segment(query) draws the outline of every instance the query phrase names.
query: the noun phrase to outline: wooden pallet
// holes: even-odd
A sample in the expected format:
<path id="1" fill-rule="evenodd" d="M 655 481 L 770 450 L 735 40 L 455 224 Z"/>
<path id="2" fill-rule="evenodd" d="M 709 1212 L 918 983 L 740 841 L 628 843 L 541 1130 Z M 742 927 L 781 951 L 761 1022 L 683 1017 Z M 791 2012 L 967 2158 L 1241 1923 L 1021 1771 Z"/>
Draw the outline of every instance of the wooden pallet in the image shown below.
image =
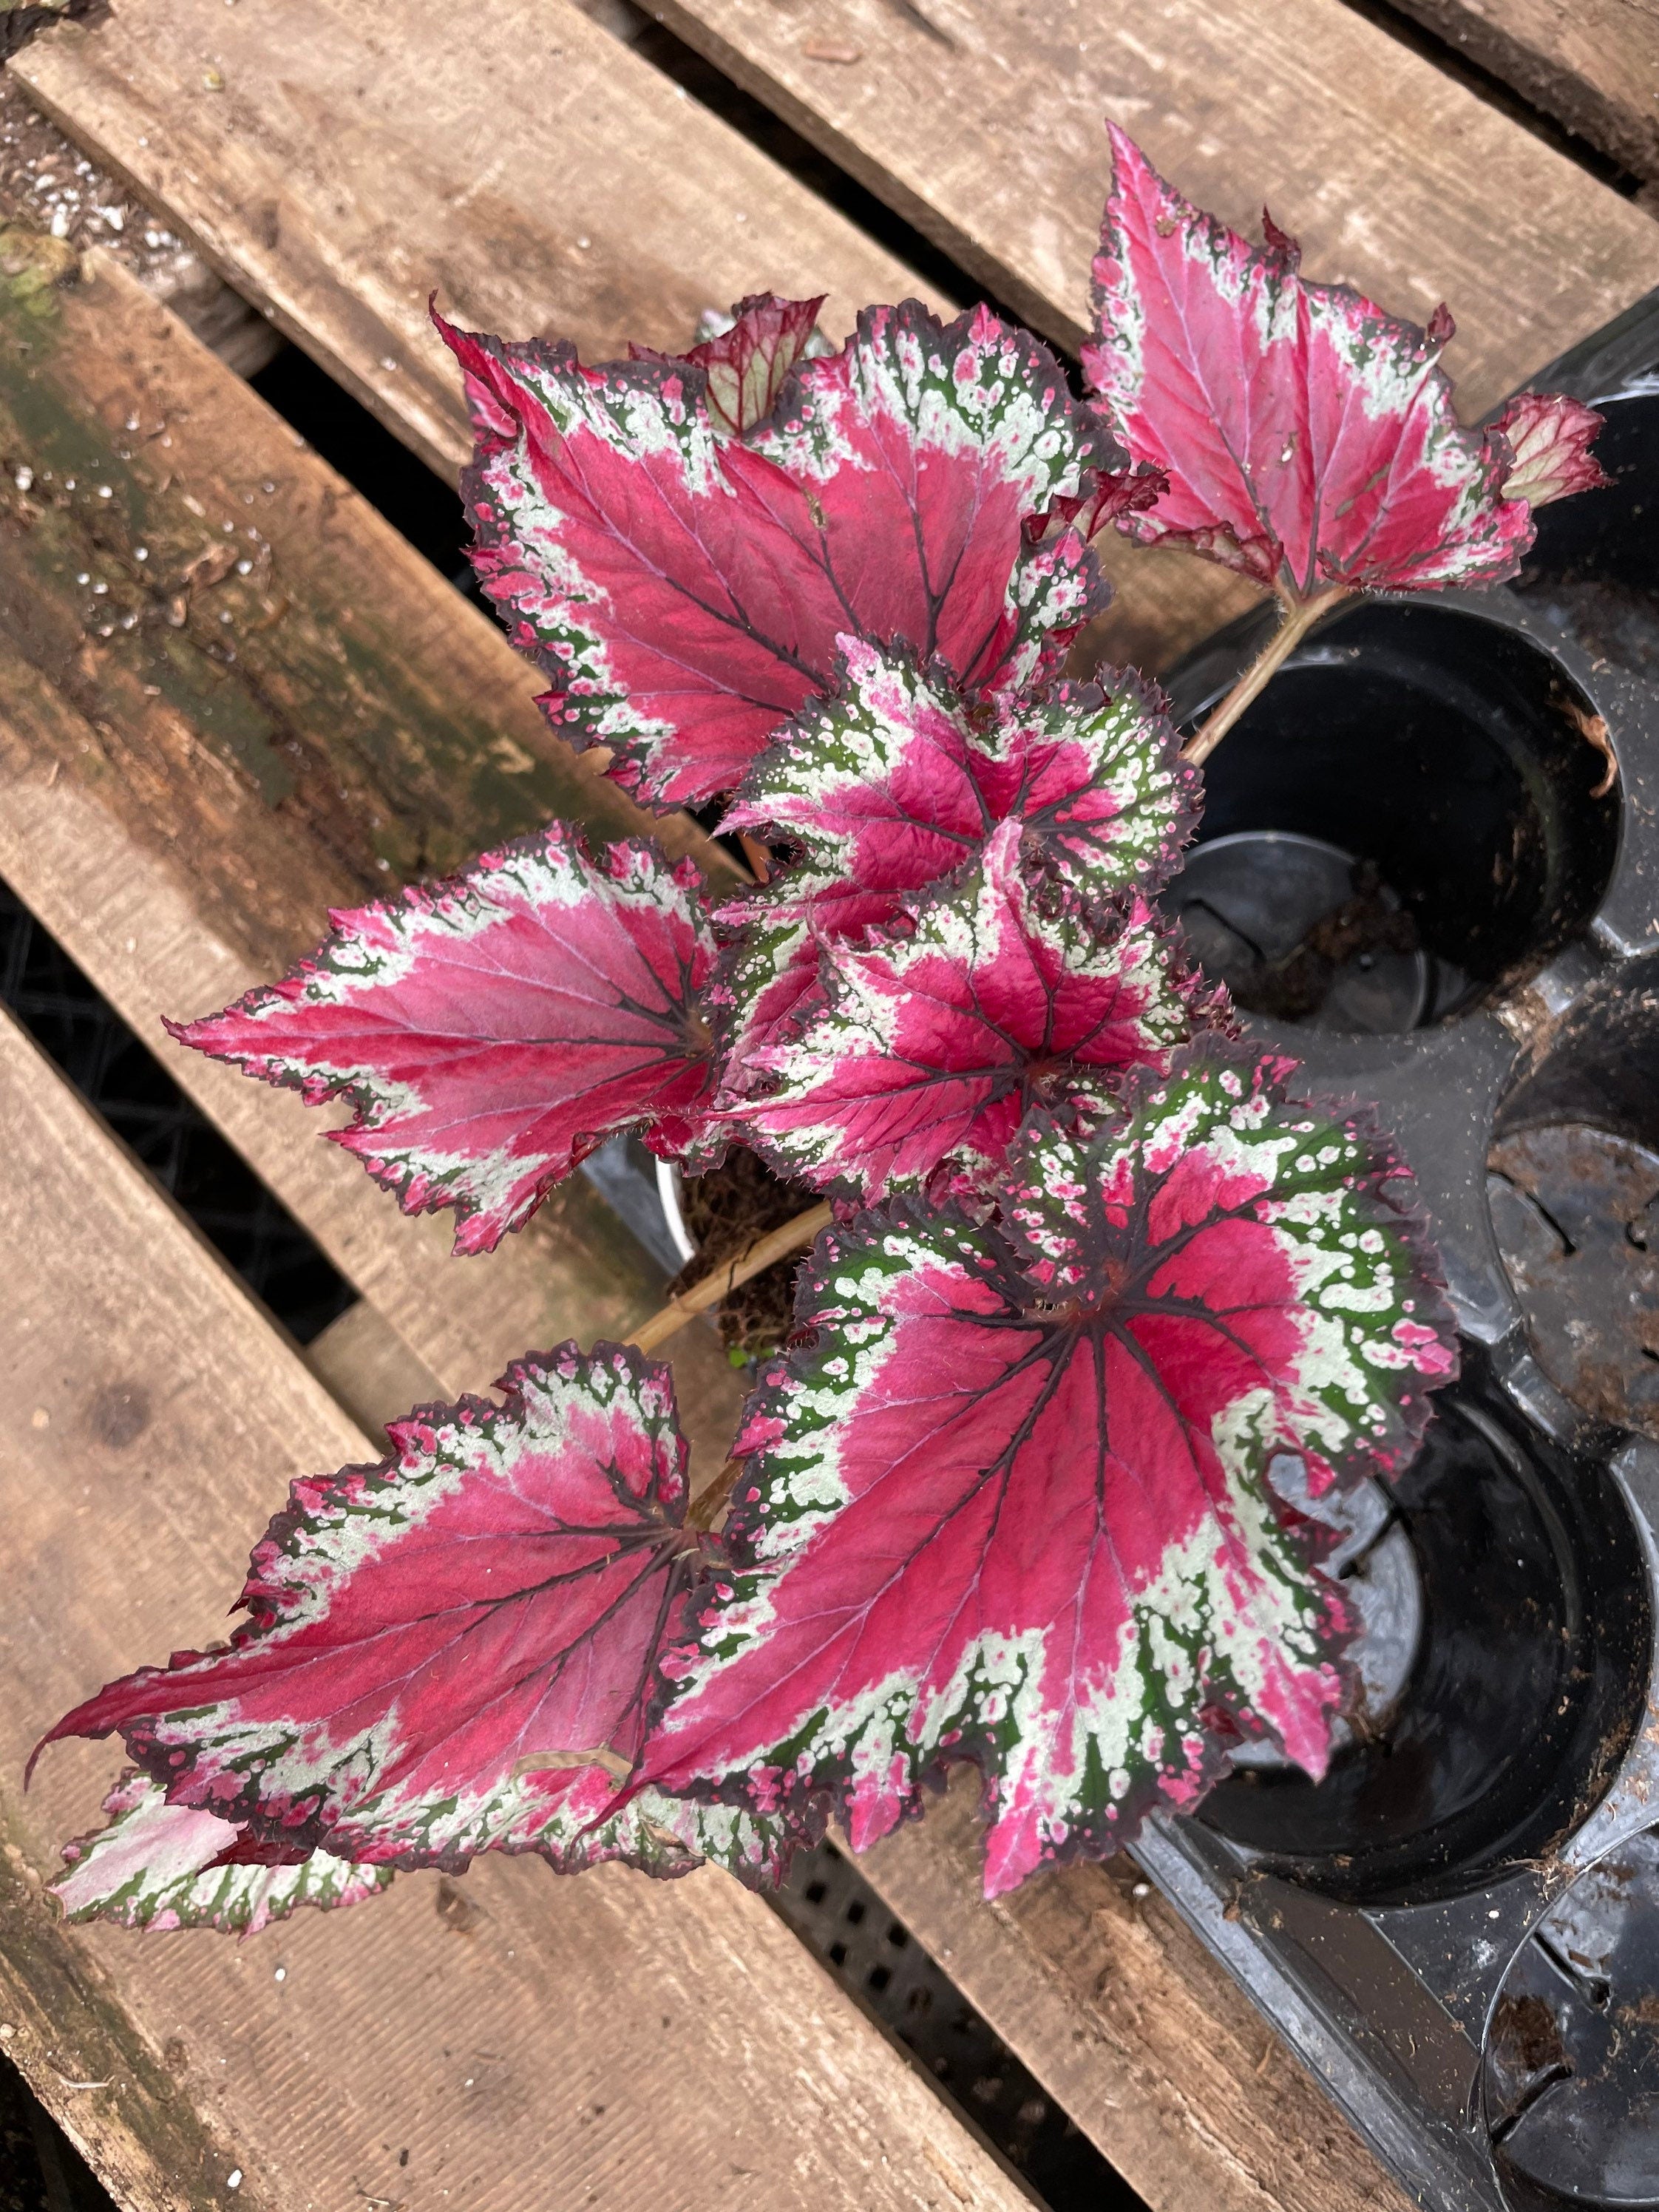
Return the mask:
<path id="1" fill-rule="evenodd" d="M 67 1702 L 138 1655 L 207 1635 L 248 1541 L 291 1473 L 364 1454 L 360 1427 L 403 1390 L 476 1389 L 526 1345 L 627 1328 L 661 1286 L 580 1181 L 489 1261 L 453 1262 L 441 1224 L 403 1219 L 301 1110 L 191 1054 L 169 1066 L 363 1297 L 308 1366 L 15 1032 L 0 1043 L 12 1176 L 0 1338 L 20 1356 L 0 1491 L 13 1539 L 0 1709 L 0 2004 L 10 2051 L 124 2201 L 139 2205 L 243 2204 L 518 2205 L 1012 2206 L 1024 2194 L 757 1902 L 712 1875 L 664 1888 L 611 1870 L 566 1884 L 522 1862 L 478 1867 L 461 1890 L 410 1876 L 375 1907 L 241 1947 L 60 1929 L 39 1892 L 57 1837 L 89 1820 L 107 1748 L 55 1752 L 28 1801 L 15 1787 L 25 1745 Z M 14 233 L 0 266 L 0 872 L 137 1030 L 215 1006 L 312 941 L 319 914 L 563 812 L 616 834 L 633 811 L 550 738 L 505 643 L 231 374 L 114 266 L 92 256 L 77 284 L 42 291 Z M 112 21 L 43 38 L 15 65 L 40 101 L 432 465 L 453 472 L 468 447 L 454 378 L 424 319 L 427 292 L 489 328 L 569 332 L 590 357 L 681 338 L 699 310 L 762 285 L 827 287 L 836 330 L 863 300 L 923 291 L 911 271 L 566 0 L 123 1 Z M 1336 0 L 669 0 L 659 13 L 959 262 L 1064 344 L 1076 342 L 1110 108 L 1200 197 L 1247 221 L 1265 192 L 1320 272 L 1340 273 L 1411 313 L 1453 299 L 1466 386 L 1477 408 L 1659 281 L 1659 225 Z M 978 1899 L 971 1808 L 957 1792 L 922 1827 L 889 1839 L 865 1863 L 884 1897 L 1157 2212 L 1398 2212 L 1399 2193 L 1173 1916 L 1110 1867 L 1045 1877 L 992 1909 Z M 1237 586 L 1197 564 L 1139 561 L 1097 643 L 1157 665 L 1240 601 Z M 693 1331 L 675 1362 L 707 1467 L 735 1409 L 732 1375 Z"/>

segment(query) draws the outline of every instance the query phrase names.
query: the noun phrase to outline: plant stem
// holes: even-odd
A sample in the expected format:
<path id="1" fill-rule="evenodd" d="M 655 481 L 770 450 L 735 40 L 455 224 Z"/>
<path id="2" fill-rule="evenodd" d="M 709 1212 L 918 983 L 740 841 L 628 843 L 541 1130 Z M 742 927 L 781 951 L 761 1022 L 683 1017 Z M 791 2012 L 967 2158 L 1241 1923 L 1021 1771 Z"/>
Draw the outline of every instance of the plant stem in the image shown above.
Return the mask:
<path id="1" fill-rule="evenodd" d="M 1266 647 L 1182 749 L 1184 759 L 1201 765 L 1265 687 L 1272 677 L 1306 634 L 1336 603 L 1351 595 L 1349 587 L 1338 586 L 1304 599 L 1279 599 L 1284 617 Z"/>
<path id="2" fill-rule="evenodd" d="M 754 1241 L 745 1249 L 669 1303 L 634 1334 L 630 1341 L 643 1352 L 652 1352 L 693 1316 L 719 1304 L 732 1291 L 781 1258 L 811 1242 L 833 1219 L 831 1206 L 826 1200 Z"/>
<path id="3" fill-rule="evenodd" d="M 689 1507 L 685 1516 L 685 1526 L 705 1532 L 711 1529 L 728 1503 L 736 1480 L 744 1463 L 742 1459 L 734 1457 L 727 1460 L 717 1476 Z"/>

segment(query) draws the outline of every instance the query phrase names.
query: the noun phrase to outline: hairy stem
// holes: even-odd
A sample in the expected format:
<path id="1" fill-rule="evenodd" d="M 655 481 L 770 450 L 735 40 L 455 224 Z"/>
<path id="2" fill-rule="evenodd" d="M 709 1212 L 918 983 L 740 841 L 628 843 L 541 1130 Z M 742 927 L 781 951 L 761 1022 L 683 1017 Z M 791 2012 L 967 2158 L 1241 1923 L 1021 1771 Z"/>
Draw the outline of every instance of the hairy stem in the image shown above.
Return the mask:
<path id="1" fill-rule="evenodd" d="M 1270 681 L 1272 676 L 1308 632 L 1339 602 L 1351 595 L 1349 587 L 1338 586 L 1304 599 L 1279 599 L 1284 618 L 1266 647 L 1183 748 L 1183 758 L 1200 765 Z"/>
<path id="2" fill-rule="evenodd" d="M 755 1240 L 744 1249 L 669 1303 L 635 1333 L 630 1340 L 641 1350 L 650 1352 L 696 1315 L 717 1304 L 735 1288 L 792 1252 L 810 1243 L 833 1219 L 831 1206 L 825 1201 Z"/>
<path id="3" fill-rule="evenodd" d="M 741 1458 L 733 1457 L 727 1460 L 716 1477 L 690 1506 L 685 1515 L 685 1526 L 704 1532 L 711 1530 L 728 1504 L 736 1480 L 744 1463 Z"/>

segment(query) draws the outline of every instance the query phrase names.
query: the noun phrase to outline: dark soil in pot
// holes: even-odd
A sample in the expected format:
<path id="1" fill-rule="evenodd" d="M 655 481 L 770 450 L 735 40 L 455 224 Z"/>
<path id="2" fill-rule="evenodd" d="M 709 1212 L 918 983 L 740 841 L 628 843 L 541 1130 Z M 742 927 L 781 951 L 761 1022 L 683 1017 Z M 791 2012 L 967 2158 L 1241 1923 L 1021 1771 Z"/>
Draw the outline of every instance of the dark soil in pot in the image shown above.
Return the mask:
<path id="1" fill-rule="evenodd" d="M 738 1258 L 759 1237 L 787 1223 L 817 1202 L 817 1194 L 805 1184 L 781 1181 L 750 1150 L 735 1146 L 720 1166 L 700 1176 L 682 1175 L 678 1185 L 681 1217 L 696 1253 L 669 1286 L 670 1296 L 686 1291 L 726 1261 Z M 780 1348 L 793 1328 L 796 1278 L 804 1254 L 798 1251 L 735 1287 L 714 1310 L 721 1340 L 735 1365 L 761 1359 Z"/>
<path id="2" fill-rule="evenodd" d="M 1315 1028 L 1389 1035 L 1442 1021 L 1527 979 L 1584 928 L 1604 894 L 1617 853 L 1620 805 L 1616 791 L 1596 794 L 1607 760 L 1587 737 L 1595 709 L 1559 664 L 1508 619 L 1431 602 L 1360 601 L 1331 617 L 1291 658 L 1207 763 L 1201 839 L 1165 896 L 1206 969 L 1225 981 L 1243 1010 Z M 1176 714 L 1187 727 L 1200 723 L 1271 630 L 1272 615 L 1258 610 L 1190 659 L 1170 679 Z"/>

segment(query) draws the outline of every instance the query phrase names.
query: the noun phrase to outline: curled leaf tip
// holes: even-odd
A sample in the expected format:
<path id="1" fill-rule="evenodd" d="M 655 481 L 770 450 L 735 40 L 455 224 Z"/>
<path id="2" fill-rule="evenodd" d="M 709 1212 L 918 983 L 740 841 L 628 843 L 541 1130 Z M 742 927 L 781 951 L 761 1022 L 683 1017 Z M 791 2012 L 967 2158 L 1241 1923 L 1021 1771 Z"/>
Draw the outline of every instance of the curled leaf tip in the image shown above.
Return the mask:
<path id="1" fill-rule="evenodd" d="M 1609 480 L 1589 448 L 1604 423 L 1604 416 L 1570 395 L 1526 392 L 1511 400 L 1493 427 L 1504 443 L 1510 460 L 1503 484 L 1503 497 L 1535 507 L 1583 491 L 1606 487 Z"/>

